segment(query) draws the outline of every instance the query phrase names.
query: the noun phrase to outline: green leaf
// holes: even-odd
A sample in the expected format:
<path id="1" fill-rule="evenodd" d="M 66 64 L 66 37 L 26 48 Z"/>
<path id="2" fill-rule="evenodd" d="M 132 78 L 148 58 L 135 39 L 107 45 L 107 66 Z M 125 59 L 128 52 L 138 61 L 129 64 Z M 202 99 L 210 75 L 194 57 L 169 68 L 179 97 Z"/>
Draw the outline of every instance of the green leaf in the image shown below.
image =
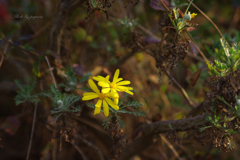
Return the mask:
<path id="1" fill-rule="evenodd" d="M 97 0 L 91 0 L 91 3 L 94 8 L 96 8 L 98 5 L 99 4 L 95 1 Z"/>

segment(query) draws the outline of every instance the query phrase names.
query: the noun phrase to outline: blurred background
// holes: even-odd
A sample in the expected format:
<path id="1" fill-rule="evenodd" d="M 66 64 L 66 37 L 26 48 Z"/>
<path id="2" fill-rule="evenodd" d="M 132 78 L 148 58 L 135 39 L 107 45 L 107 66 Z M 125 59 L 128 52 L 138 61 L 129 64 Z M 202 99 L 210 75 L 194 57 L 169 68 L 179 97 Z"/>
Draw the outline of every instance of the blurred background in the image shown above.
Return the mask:
<path id="1" fill-rule="evenodd" d="M 112 77 L 116 69 L 120 69 L 120 77 L 131 81 L 131 85 L 134 89 L 134 95 L 129 97 L 129 100 L 135 100 L 143 103 L 143 110 L 147 112 L 146 117 L 136 117 L 132 115 L 123 115 L 126 124 L 125 133 L 129 144 L 137 137 L 138 128 L 145 124 L 158 121 L 180 119 L 185 117 L 194 116 L 203 112 L 201 106 L 207 92 L 210 79 L 204 60 L 193 47 L 189 45 L 189 52 L 186 58 L 173 70 L 172 74 L 175 79 L 186 91 L 195 106 L 201 109 L 193 110 L 179 88 L 165 75 L 159 76 L 159 71 L 156 67 L 155 59 L 141 50 L 133 50 L 129 43 L 130 34 L 126 32 L 125 28 L 118 20 L 127 18 L 131 21 L 137 18 L 138 25 L 135 29 L 146 43 L 151 43 L 153 47 L 159 45 L 162 35 L 162 29 L 160 23 L 161 17 L 159 13 L 163 12 L 150 5 L 151 0 L 141 0 L 134 6 L 128 1 L 115 1 L 108 10 L 108 17 L 103 11 L 96 11 L 88 17 L 87 12 L 87 6 L 85 2 L 75 8 L 65 26 L 62 35 L 62 40 L 60 45 L 63 50 L 61 57 L 55 53 L 48 47 L 50 42 L 49 38 L 58 7 L 59 0 L 0 0 L 0 38 L 7 38 L 11 43 L 0 40 L 1 56 L 0 67 L 0 159 L 6 160 L 19 159 L 25 159 L 30 137 L 33 113 L 33 106 L 26 103 L 16 106 L 14 100 L 17 88 L 14 82 L 15 78 L 23 81 L 25 77 L 32 77 L 37 76 L 37 91 L 46 90 L 52 82 L 52 78 L 48 71 L 47 64 L 43 56 L 48 55 L 59 84 L 63 79 L 61 75 L 61 69 L 69 65 L 73 68 L 76 74 L 80 77 L 89 71 L 94 76 L 99 75 Z M 236 133 L 234 148 L 229 154 L 212 147 L 210 141 L 206 141 L 204 145 L 192 139 L 184 138 L 185 132 L 180 132 L 178 137 L 182 138 L 179 143 L 168 140 L 164 134 L 155 137 L 152 144 L 132 158 L 133 160 L 188 159 L 228 160 L 240 159 L 239 148 L 240 136 Z M 230 43 L 240 41 L 240 0 L 225 0 L 215 1 L 203 0 L 192 2 L 197 6 L 216 24 Z M 54 160 L 53 151 L 54 141 L 59 141 L 59 137 L 46 127 L 50 117 L 51 104 L 48 100 L 44 100 L 39 105 L 36 125 L 30 159 Z M 76 125 L 81 131 L 83 136 L 93 144 L 99 147 L 105 158 L 109 160 L 111 144 L 106 133 L 93 127 L 100 126 L 105 118 L 103 114 L 94 115 L 92 110 L 84 106 Z M 188 10 L 198 14 L 191 22 L 199 24 L 199 28 L 190 32 L 193 38 L 197 42 L 198 46 L 209 60 L 214 60 L 214 52 L 216 48 L 220 48 L 219 34 L 209 21 L 192 6 Z M 62 151 L 57 150 L 58 159 L 83 159 L 70 143 L 62 141 Z M 80 147 L 89 159 L 95 160 L 94 152 L 92 148 L 81 142 Z M 180 6 L 188 1 L 180 0 L 175 3 Z M 28 52 L 33 50 L 40 55 L 37 56 Z M 184 12 L 187 6 L 179 7 Z M 76 93 L 82 95 L 82 91 Z"/>

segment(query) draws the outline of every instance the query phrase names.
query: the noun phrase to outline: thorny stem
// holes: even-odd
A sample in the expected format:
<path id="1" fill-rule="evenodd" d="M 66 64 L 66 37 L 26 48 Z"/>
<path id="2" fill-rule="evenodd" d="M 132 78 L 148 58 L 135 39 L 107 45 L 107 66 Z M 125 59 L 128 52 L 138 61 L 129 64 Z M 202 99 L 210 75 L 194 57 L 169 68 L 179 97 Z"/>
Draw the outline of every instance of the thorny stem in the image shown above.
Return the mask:
<path id="1" fill-rule="evenodd" d="M 37 107 L 37 103 L 35 103 L 35 106 L 33 120 L 32 127 L 30 140 L 27 154 L 26 160 L 30 159 L 29 158 L 31 148 L 33 136 L 35 124 L 36 119 Z"/>
<path id="2" fill-rule="evenodd" d="M 203 11 L 201 11 L 193 2 L 192 5 L 193 6 L 208 20 L 211 24 L 212 22 L 212 24 L 216 29 L 224 40 L 227 44 L 229 48 L 230 48 L 230 47 L 226 40 L 217 26 Z M 186 0 L 189 2 L 190 2 L 190 0 Z"/>

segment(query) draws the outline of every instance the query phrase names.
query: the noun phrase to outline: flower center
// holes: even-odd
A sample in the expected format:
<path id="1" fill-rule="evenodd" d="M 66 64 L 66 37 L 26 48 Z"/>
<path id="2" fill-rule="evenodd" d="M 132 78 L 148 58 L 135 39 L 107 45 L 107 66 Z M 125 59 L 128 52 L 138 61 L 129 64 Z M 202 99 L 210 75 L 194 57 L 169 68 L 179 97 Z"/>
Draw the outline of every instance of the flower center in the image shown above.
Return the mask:
<path id="1" fill-rule="evenodd" d="M 112 88 L 116 89 L 117 85 L 115 83 L 111 83 L 110 86 L 110 88 Z"/>
<path id="2" fill-rule="evenodd" d="M 99 98 L 103 100 L 104 98 L 105 100 L 106 95 L 104 93 L 100 93 Z"/>

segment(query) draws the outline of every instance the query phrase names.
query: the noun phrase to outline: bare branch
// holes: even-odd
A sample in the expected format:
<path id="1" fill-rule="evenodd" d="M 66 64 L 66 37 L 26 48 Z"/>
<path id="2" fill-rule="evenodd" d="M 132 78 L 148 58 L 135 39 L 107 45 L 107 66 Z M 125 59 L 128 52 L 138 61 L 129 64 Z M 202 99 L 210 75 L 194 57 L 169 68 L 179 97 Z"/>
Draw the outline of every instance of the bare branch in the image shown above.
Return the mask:
<path id="1" fill-rule="evenodd" d="M 143 128 L 142 132 L 142 136 L 133 141 L 122 153 L 120 160 L 130 159 L 132 156 L 138 153 L 149 146 L 153 143 L 152 136 L 155 135 L 162 133 L 166 133 L 167 131 L 171 130 L 171 128 L 176 131 L 187 131 L 193 129 L 197 126 L 199 126 L 204 125 L 207 121 L 205 120 L 206 114 L 202 114 L 204 115 L 199 115 L 195 117 L 182 119 L 178 120 L 161 121 L 153 123 L 150 124 Z"/>

